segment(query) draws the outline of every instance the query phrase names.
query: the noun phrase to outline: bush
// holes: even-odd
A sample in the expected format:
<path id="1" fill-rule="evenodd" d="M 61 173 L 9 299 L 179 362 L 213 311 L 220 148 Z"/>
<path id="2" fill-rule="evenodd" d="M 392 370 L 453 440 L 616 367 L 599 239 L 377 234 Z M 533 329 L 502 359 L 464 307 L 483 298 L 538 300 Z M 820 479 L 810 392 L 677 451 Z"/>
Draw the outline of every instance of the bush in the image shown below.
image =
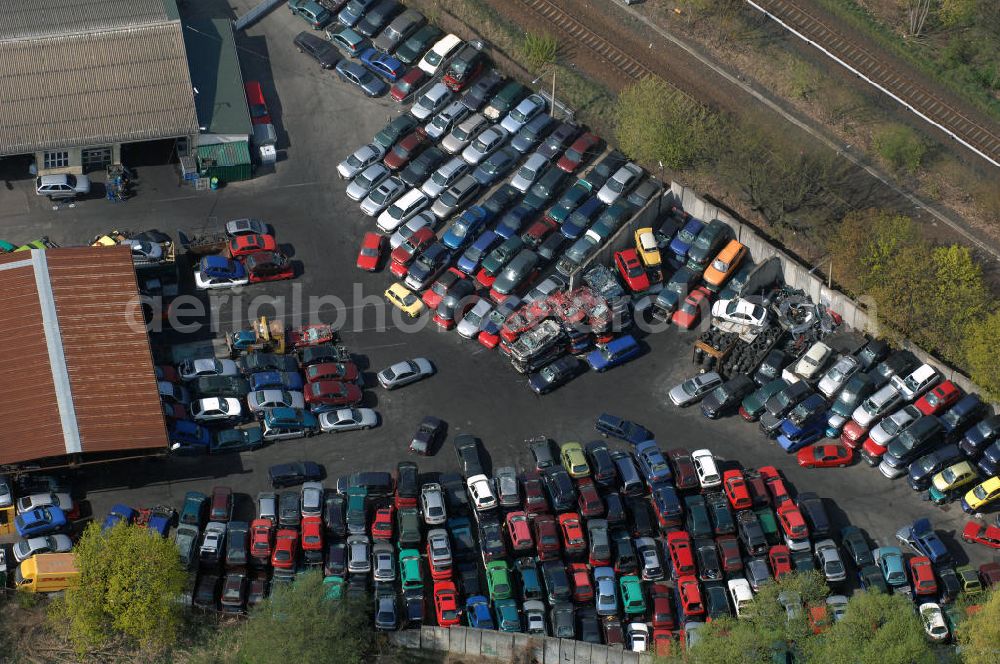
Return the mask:
<path id="1" fill-rule="evenodd" d="M 998 353 L 997 341 L 1000 337 L 1000 311 L 996 311 L 980 319 L 972 321 L 967 327 L 962 338 L 961 349 L 965 360 L 964 364 L 970 372 L 970 377 L 986 392 L 986 396 L 993 401 L 1000 400 L 1000 353 Z"/>
<path id="2" fill-rule="evenodd" d="M 879 155 L 895 170 L 915 173 L 919 168 L 927 150 L 927 146 L 917 133 L 908 127 L 901 125 L 893 125 L 879 132 L 875 137 L 874 146 Z"/>
<path id="3" fill-rule="evenodd" d="M 541 34 L 526 32 L 524 38 L 521 49 L 526 65 L 531 71 L 538 73 L 556 62 L 558 51 L 558 41 L 555 37 L 548 34 Z"/>

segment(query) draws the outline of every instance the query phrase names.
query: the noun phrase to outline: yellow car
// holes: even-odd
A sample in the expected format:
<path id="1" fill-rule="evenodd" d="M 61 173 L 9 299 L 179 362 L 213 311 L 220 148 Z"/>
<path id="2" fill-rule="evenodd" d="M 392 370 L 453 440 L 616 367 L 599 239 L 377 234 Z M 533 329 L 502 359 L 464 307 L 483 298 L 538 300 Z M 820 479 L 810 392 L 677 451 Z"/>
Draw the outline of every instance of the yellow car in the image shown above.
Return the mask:
<path id="1" fill-rule="evenodd" d="M 396 282 L 389 287 L 384 294 L 388 301 L 412 318 L 417 318 L 426 307 L 419 297 L 400 282 Z"/>
<path id="2" fill-rule="evenodd" d="M 963 461 L 944 469 L 932 477 L 932 486 L 939 492 L 944 493 L 954 490 L 977 479 L 977 473 L 969 461 Z"/>
<path id="3" fill-rule="evenodd" d="M 575 479 L 589 476 L 590 472 L 590 468 L 584 455 L 582 446 L 577 442 L 568 442 L 561 446 L 561 464 L 570 476 Z"/>
<path id="4" fill-rule="evenodd" d="M 652 227 L 646 227 L 635 230 L 635 239 L 636 249 L 643 264 L 648 268 L 653 268 L 661 266 L 661 256 Z"/>
<path id="5" fill-rule="evenodd" d="M 966 494 L 962 500 L 962 507 L 965 512 L 969 513 L 973 513 L 982 509 L 992 502 L 1000 497 L 1000 477 L 995 476 L 988 479 L 978 485 Z"/>

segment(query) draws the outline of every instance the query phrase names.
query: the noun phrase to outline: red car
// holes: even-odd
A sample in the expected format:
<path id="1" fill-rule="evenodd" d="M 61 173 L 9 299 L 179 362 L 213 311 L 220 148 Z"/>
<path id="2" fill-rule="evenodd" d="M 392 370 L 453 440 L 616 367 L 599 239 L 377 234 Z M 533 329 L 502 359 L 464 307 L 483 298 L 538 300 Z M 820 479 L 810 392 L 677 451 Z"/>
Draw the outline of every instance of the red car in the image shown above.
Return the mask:
<path id="1" fill-rule="evenodd" d="M 888 445 L 879 444 L 869 436 L 865 441 L 862 447 L 863 451 L 868 453 L 867 454 L 871 461 L 868 462 L 873 466 L 878 464 L 879 461 L 886 452 Z M 887 443 L 891 441 L 890 438 Z"/>
<path id="2" fill-rule="evenodd" d="M 995 549 L 1000 549 L 1000 526 L 984 524 L 977 521 L 970 521 L 965 526 L 962 533 L 962 539 L 969 543 L 977 543 Z"/>
<path id="3" fill-rule="evenodd" d="M 716 537 L 716 543 L 721 564 L 724 572 L 728 574 L 733 574 L 742 571 L 743 565 L 738 541 L 734 535 L 724 535 Z"/>
<path id="4" fill-rule="evenodd" d="M 277 248 L 277 244 L 273 236 L 269 235 L 248 234 L 238 236 L 230 240 L 229 247 L 229 252 L 232 258 L 238 258 L 243 257 L 258 252 L 267 251 L 274 252 Z"/>
<path id="5" fill-rule="evenodd" d="M 591 478 L 581 478 L 576 481 L 576 486 L 578 493 L 578 507 L 582 516 L 588 519 L 593 518 L 601 518 L 605 512 L 605 507 L 597 491 L 594 483 Z"/>
<path id="6" fill-rule="evenodd" d="M 674 578 L 691 575 L 696 573 L 692 544 L 690 535 L 684 531 L 674 531 L 667 534 L 667 546 Z"/>
<path id="7" fill-rule="evenodd" d="M 938 588 L 930 559 L 923 556 L 919 556 L 910 559 L 909 564 L 911 578 L 913 582 L 914 594 L 918 596 L 937 596 Z"/>
<path id="8" fill-rule="evenodd" d="M 154 369 L 157 381 L 168 381 L 172 383 L 180 383 L 180 378 L 176 369 L 169 365 L 156 365 Z"/>
<path id="9" fill-rule="evenodd" d="M 567 513 L 559 515 L 558 520 L 560 527 L 565 550 L 568 555 L 583 554 L 586 552 L 587 546 L 579 515 L 575 513 Z"/>
<path id="10" fill-rule="evenodd" d="M 705 610 L 701 592 L 697 579 L 693 576 L 682 576 L 677 581 L 677 585 L 682 611 L 686 617 L 700 616 L 704 614 Z"/>
<path id="11" fill-rule="evenodd" d="M 948 408 L 959 400 L 963 394 L 961 390 L 948 379 L 935 387 L 920 398 L 915 404 L 918 410 L 924 415 L 938 415 L 944 412 Z"/>
<path id="12" fill-rule="evenodd" d="M 591 602 L 594 598 L 594 588 L 590 578 L 590 574 L 588 566 L 583 563 L 569 563 L 567 571 L 573 591 L 573 601 L 579 604 Z"/>
<path id="13" fill-rule="evenodd" d="M 375 516 L 371 529 L 371 536 L 373 540 L 391 540 L 393 533 L 393 517 L 394 507 L 391 505 L 377 509 Z"/>
<path id="14" fill-rule="evenodd" d="M 507 532 L 516 556 L 517 552 L 526 552 L 534 550 L 534 543 L 528 518 L 525 512 L 521 511 L 515 511 L 507 514 L 505 520 Z"/>
<path id="15" fill-rule="evenodd" d="M 397 80 L 390 89 L 389 95 L 395 102 L 404 102 L 423 82 L 427 76 L 419 67 L 413 67 Z"/>
<path id="16" fill-rule="evenodd" d="M 370 272 L 374 272 L 378 269 L 386 242 L 386 237 L 375 232 L 366 232 L 363 238 L 356 264 L 358 268 Z"/>
<path id="17" fill-rule="evenodd" d="M 548 503 L 543 488 L 539 473 L 534 470 L 530 470 L 523 473 L 521 480 L 524 497 L 524 504 L 525 510 L 529 515 L 534 514 L 540 514 L 548 511 Z"/>
<path id="18" fill-rule="evenodd" d="M 303 551 L 312 551 L 323 552 L 323 525 L 322 518 L 318 516 L 306 516 L 301 519 L 301 547 Z"/>
<path id="19" fill-rule="evenodd" d="M 650 286 L 650 281 L 635 249 L 630 248 L 615 253 L 615 264 L 622 279 L 632 292 L 641 292 L 647 290 Z"/>
<path id="20" fill-rule="evenodd" d="M 245 256 L 244 261 L 250 283 L 257 283 L 291 279 L 295 276 L 294 267 L 288 257 L 278 251 L 262 251 Z"/>
<path id="21" fill-rule="evenodd" d="M 777 512 L 778 520 L 781 527 L 786 536 L 793 540 L 806 540 L 809 535 L 808 527 L 798 507 L 789 500 L 779 506 Z"/>
<path id="22" fill-rule="evenodd" d="M 520 236 L 528 247 L 533 248 L 538 246 L 555 230 L 560 226 L 556 222 L 546 217 L 542 217 L 529 225 L 528 229 Z"/>
<path id="23" fill-rule="evenodd" d="M 651 585 L 652 613 L 652 622 L 654 629 L 658 629 L 671 630 L 676 628 L 676 621 L 673 613 L 671 601 L 671 590 L 667 585 L 660 583 L 656 583 Z"/>
<path id="24" fill-rule="evenodd" d="M 791 497 L 777 469 L 772 466 L 760 467 L 758 471 L 765 481 L 768 489 L 771 495 L 773 504 L 778 507 L 785 502 L 791 501 Z"/>
<path id="25" fill-rule="evenodd" d="M 299 534 L 297 530 L 291 529 L 279 529 L 276 534 L 274 550 L 271 557 L 271 565 L 276 570 L 284 570 L 293 571 L 295 568 L 299 538 Z"/>
<path id="26" fill-rule="evenodd" d="M 674 477 L 674 484 L 677 490 L 681 491 L 689 489 L 694 489 L 699 487 L 699 482 L 696 471 L 691 458 L 690 452 L 683 448 L 676 448 L 667 451 L 667 457 L 669 462 L 673 469 Z"/>
<path id="27" fill-rule="evenodd" d="M 666 658 L 674 654 L 675 650 L 675 643 L 672 631 L 667 629 L 654 629 L 652 633 L 652 639 L 654 646 L 654 652 L 657 657 Z"/>
<path id="28" fill-rule="evenodd" d="M 451 581 L 435 581 L 434 586 L 433 593 L 436 616 L 438 625 L 442 627 L 448 627 L 459 624 L 460 620 L 460 613 L 458 605 L 458 596 L 455 584 Z"/>
<path id="29" fill-rule="evenodd" d="M 398 170 L 405 167 L 413 157 L 421 151 L 423 147 L 428 141 L 428 137 L 423 128 L 419 127 L 412 132 L 398 141 L 384 157 L 383 162 L 386 167 L 393 170 Z"/>
<path id="30" fill-rule="evenodd" d="M 560 158 L 557 163 L 557 167 L 561 170 L 567 173 L 573 173 L 594 150 L 600 144 L 600 138 L 596 135 L 590 132 L 586 132 L 576 139 Z"/>
<path id="31" fill-rule="evenodd" d="M 841 442 L 846 446 L 852 449 L 858 448 L 865 439 L 869 429 L 858 424 L 857 422 L 850 420 L 844 426 L 841 433 Z"/>
<path id="32" fill-rule="evenodd" d="M 539 514 L 534 517 L 533 523 L 535 534 L 535 539 L 539 561 L 558 559 L 561 553 L 560 539 L 558 530 L 555 519 L 551 515 L 545 514 Z"/>
<path id="33" fill-rule="evenodd" d="M 304 389 L 304 400 L 309 406 L 325 406 L 344 407 L 356 405 L 361 402 L 363 395 L 361 390 L 356 384 L 330 380 L 312 382 L 307 384 Z"/>
<path id="34" fill-rule="evenodd" d="M 304 371 L 305 380 L 309 383 L 327 381 L 356 382 L 360 376 L 360 372 L 356 364 L 352 362 L 330 362 L 308 366 Z"/>
<path id="35" fill-rule="evenodd" d="M 454 267 L 451 267 L 440 276 L 431 285 L 422 295 L 422 300 L 428 309 L 434 311 L 452 286 L 460 280 L 467 278 L 467 275 Z"/>
<path id="36" fill-rule="evenodd" d="M 742 474 L 739 470 L 730 470 L 723 473 L 723 485 L 724 491 L 730 503 L 735 511 L 752 508 L 752 502 Z"/>
<path id="37" fill-rule="evenodd" d="M 784 576 L 792 573 L 792 569 L 790 555 L 790 551 L 787 546 L 779 545 L 770 547 L 768 558 L 774 578 L 779 580 Z"/>
<path id="38" fill-rule="evenodd" d="M 409 238 L 394 249 L 391 254 L 390 272 L 398 278 L 405 278 L 410 264 L 416 255 L 432 243 L 436 238 L 432 229 L 425 226 L 414 232 Z"/>
<path id="39" fill-rule="evenodd" d="M 688 294 L 684 301 L 673 314 L 671 319 L 674 324 L 683 329 L 689 330 L 699 323 L 703 311 L 710 311 L 710 305 L 709 303 L 710 293 L 706 287 L 698 287 Z"/>
<path id="40" fill-rule="evenodd" d="M 260 83 L 257 81 L 247 81 L 245 84 L 245 91 L 252 124 L 257 125 L 272 124 L 272 119 L 266 104 Z"/>
<path id="41" fill-rule="evenodd" d="M 288 330 L 287 335 L 288 343 L 297 349 L 301 349 L 314 346 L 335 342 L 339 339 L 337 330 L 333 325 L 327 324 L 313 324 L 311 325 L 305 325 Z"/>
<path id="42" fill-rule="evenodd" d="M 251 524 L 251 540 L 250 553 L 253 564 L 258 567 L 267 567 L 270 561 L 272 552 L 274 531 L 272 522 L 268 519 L 256 519 Z"/>
<path id="43" fill-rule="evenodd" d="M 496 279 L 496 275 L 490 275 L 484 268 L 480 268 L 476 274 L 475 277 L 476 282 L 483 288 L 491 288 Z"/>
<path id="44" fill-rule="evenodd" d="M 844 446 L 833 444 L 823 444 L 801 449 L 797 454 L 797 460 L 800 467 L 811 468 L 845 467 L 852 462 L 854 453 L 852 449 Z"/>

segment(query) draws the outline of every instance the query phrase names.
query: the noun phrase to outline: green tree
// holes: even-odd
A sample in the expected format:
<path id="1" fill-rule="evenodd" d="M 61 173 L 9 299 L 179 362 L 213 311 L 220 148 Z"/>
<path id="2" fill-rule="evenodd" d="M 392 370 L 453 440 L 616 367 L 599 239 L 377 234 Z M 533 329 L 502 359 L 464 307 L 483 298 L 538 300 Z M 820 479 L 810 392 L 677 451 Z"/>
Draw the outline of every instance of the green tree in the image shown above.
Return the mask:
<path id="1" fill-rule="evenodd" d="M 679 170 L 690 167 L 707 158 L 714 140 L 718 119 L 711 111 L 685 97 L 658 78 L 648 77 L 622 90 L 616 108 L 616 134 L 621 150 L 634 160 L 648 164 L 655 164 L 661 160 L 666 168 Z"/>
<path id="2" fill-rule="evenodd" d="M 979 3 L 979 0 L 940 0 L 940 6 L 938 13 L 942 23 L 948 26 L 954 26 L 969 23 L 976 15 Z"/>
<path id="3" fill-rule="evenodd" d="M 975 261 L 967 247 L 956 245 L 937 247 L 931 253 L 935 277 L 934 289 L 923 297 L 929 308 L 927 329 L 933 332 L 932 346 L 945 357 L 954 362 L 961 364 L 964 359 L 960 346 L 954 343 L 956 339 L 961 339 L 969 325 L 984 318 L 990 298 L 990 294 L 983 280 L 981 266 Z"/>
<path id="4" fill-rule="evenodd" d="M 961 655 L 963 664 L 994 664 L 997 660 L 997 652 L 1000 647 L 1000 591 L 993 589 L 986 600 L 982 602 L 979 610 L 963 619 L 959 624 L 957 631 L 957 640 L 962 650 Z"/>
<path id="5" fill-rule="evenodd" d="M 991 400 L 1000 400 L 1000 355 L 997 351 L 997 341 L 1000 337 L 1000 309 L 992 313 L 970 323 L 961 337 L 961 347 L 965 366 L 968 370 L 973 381 L 983 389 Z"/>
<path id="6" fill-rule="evenodd" d="M 100 646 L 117 637 L 145 649 L 156 650 L 174 643 L 181 624 L 181 605 L 178 598 L 183 589 L 187 576 L 181 566 L 178 551 L 173 543 L 154 534 L 147 528 L 122 524 L 103 532 L 98 524 L 91 523 L 74 548 L 75 561 L 80 572 L 80 584 L 66 591 L 64 600 L 53 605 L 54 624 L 68 626 L 68 635 L 75 648 L 81 653 Z"/>
<path id="7" fill-rule="evenodd" d="M 879 132 L 875 137 L 874 146 L 880 156 L 894 169 L 914 173 L 919 169 L 928 146 L 917 133 L 905 125 L 892 125 Z"/>

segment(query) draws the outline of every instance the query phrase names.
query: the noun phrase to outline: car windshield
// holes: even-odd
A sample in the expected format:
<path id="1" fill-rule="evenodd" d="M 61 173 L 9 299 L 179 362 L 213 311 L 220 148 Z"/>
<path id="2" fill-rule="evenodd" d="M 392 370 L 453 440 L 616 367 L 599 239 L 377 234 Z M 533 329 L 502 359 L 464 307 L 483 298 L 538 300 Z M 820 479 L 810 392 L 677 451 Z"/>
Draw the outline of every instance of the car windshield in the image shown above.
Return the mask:
<path id="1" fill-rule="evenodd" d="M 973 491 L 974 496 L 980 500 L 986 499 L 988 495 L 983 485 L 978 485 Z"/>

